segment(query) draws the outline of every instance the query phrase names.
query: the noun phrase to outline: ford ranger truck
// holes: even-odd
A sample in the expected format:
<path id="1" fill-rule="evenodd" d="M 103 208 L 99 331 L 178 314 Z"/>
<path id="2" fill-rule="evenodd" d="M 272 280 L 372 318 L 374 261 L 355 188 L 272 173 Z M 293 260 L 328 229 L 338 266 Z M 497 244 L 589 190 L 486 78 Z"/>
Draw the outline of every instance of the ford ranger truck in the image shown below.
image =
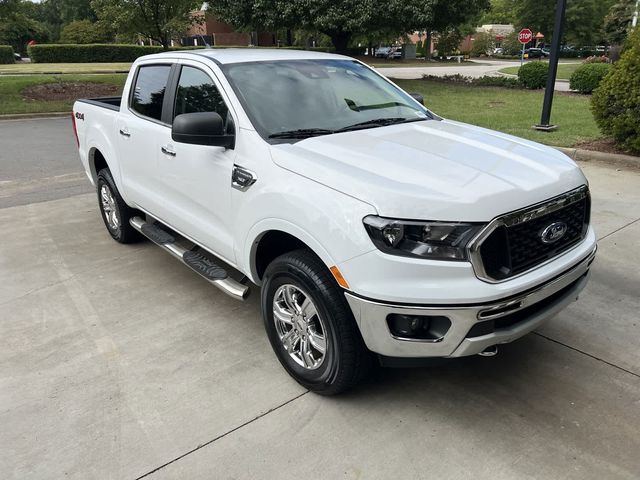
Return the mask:
<path id="1" fill-rule="evenodd" d="M 264 325 L 275 354 L 286 371 L 304 387 L 324 395 L 335 394 L 356 384 L 376 361 L 384 365 L 411 364 L 433 358 L 495 354 L 497 346 L 526 335 L 574 301 L 587 282 L 597 240 L 590 224 L 590 196 L 586 178 L 573 161 L 555 149 L 505 134 L 441 118 L 425 107 L 420 95 L 409 94 L 365 64 L 346 56 L 300 51 L 257 49 L 204 50 L 147 55 L 133 63 L 121 97 L 77 100 L 72 111 L 81 162 L 97 191 L 98 205 L 108 233 L 123 244 L 146 237 L 227 294 L 241 301 L 253 287 L 259 288 Z"/>

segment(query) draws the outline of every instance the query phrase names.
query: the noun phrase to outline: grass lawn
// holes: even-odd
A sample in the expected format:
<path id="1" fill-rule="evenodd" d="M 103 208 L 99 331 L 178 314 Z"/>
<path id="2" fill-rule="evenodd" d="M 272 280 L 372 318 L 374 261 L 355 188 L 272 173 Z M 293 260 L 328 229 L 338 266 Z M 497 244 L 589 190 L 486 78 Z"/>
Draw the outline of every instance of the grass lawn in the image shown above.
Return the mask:
<path id="1" fill-rule="evenodd" d="M 38 101 L 25 99 L 21 94 L 22 89 L 35 85 L 56 82 L 86 82 L 107 83 L 115 85 L 122 89 L 127 76 L 123 74 L 114 74 L 112 75 L 66 75 L 62 76 L 48 75 L 32 75 L 10 76 L 0 77 L 0 114 L 59 112 L 70 111 L 73 101 L 51 100 L 53 101 Z"/>
<path id="2" fill-rule="evenodd" d="M 569 80 L 574 71 L 582 64 L 578 63 L 559 63 L 558 66 L 557 79 L 564 80 Z M 498 71 L 502 73 L 517 75 L 518 71 L 520 67 L 518 66 L 504 68 Z"/>
<path id="3" fill-rule="evenodd" d="M 514 90 L 499 88 L 450 85 L 420 80 L 395 80 L 397 84 L 409 92 L 422 94 L 425 99 L 425 104 L 436 113 L 444 117 L 500 131 L 549 145 L 568 147 L 580 141 L 587 141 L 603 137 L 594 121 L 590 108 L 589 97 L 555 93 L 551 120 L 560 127 L 554 132 L 542 132 L 531 129 L 532 125 L 539 122 L 543 100 L 543 91 Z"/>
<path id="4" fill-rule="evenodd" d="M 24 62 L 26 63 L 20 63 L 4 65 L 0 65 L 0 74 L 65 74 L 98 73 L 127 73 L 132 63 L 36 63 Z"/>

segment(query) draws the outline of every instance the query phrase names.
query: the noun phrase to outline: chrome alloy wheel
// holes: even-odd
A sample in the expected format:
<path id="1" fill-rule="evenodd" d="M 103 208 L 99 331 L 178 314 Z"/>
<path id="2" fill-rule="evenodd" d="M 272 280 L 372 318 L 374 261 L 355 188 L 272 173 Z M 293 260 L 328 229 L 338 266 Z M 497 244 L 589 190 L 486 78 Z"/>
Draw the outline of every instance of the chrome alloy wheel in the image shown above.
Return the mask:
<path id="1" fill-rule="evenodd" d="M 273 313 L 276 330 L 284 348 L 295 362 L 302 367 L 309 370 L 315 370 L 321 366 L 325 358 L 327 347 L 325 326 L 310 296 L 296 286 L 289 284 L 284 284 L 277 289 L 273 298 Z"/>
<path id="2" fill-rule="evenodd" d="M 117 208 L 113 194 L 108 186 L 103 184 L 100 190 L 100 197 L 102 209 L 108 225 L 111 230 L 117 231 L 120 225 L 120 220 L 118 215 Z"/>

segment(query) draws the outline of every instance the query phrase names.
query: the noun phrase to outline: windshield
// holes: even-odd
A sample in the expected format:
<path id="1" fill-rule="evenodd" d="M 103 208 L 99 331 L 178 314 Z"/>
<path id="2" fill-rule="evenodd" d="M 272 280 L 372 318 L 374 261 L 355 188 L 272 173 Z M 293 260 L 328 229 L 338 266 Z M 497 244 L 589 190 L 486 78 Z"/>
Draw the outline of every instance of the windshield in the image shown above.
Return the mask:
<path id="1" fill-rule="evenodd" d="M 430 113 L 410 96 L 358 62 L 351 60 L 328 59 L 324 60 L 300 60 L 228 64 L 222 68 L 256 129 L 264 138 L 274 142 L 279 138 L 287 141 L 351 130 L 415 121 L 422 121 L 432 118 Z"/>

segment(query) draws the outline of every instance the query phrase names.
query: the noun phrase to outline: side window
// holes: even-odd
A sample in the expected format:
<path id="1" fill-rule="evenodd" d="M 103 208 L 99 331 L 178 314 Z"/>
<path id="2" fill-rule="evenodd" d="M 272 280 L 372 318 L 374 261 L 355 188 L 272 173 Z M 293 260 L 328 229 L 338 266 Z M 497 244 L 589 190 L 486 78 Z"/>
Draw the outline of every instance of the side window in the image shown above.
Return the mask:
<path id="1" fill-rule="evenodd" d="M 205 112 L 216 112 L 226 121 L 227 119 L 228 109 L 218 89 L 209 76 L 199 69 L 187 66 L 183 66 L 181 71 L 176 93 L 174 113 L 173 117 L 184 113 Z"/>
<path id="2" fill-rule="evenodd" d="M 138 71 L 130 106 L 132 110 L 144 116 L 157 120 L 161 120 L 163 101 L 171 66 L 167 65 L 150 65 L 148 66 L 141 66 Z"/>

